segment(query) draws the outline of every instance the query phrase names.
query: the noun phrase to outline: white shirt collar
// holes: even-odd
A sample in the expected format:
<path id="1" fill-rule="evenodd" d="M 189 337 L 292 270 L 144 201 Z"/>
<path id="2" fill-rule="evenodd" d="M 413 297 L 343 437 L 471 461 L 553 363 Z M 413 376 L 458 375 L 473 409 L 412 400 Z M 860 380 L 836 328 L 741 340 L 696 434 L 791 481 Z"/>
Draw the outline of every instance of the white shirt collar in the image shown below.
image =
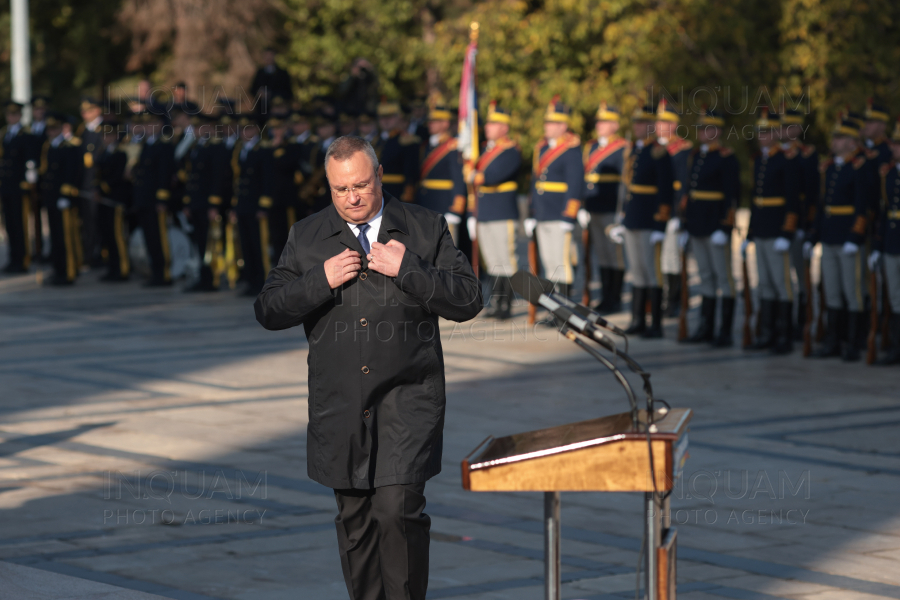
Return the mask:
<path id="1" fill-rule="evenodd" d="M 14 124 L 9 126 L 7 131 L 7 135 L 10 137 L 16 135 L 21 128 L 21 123 L 16 123 Z"/>
<path id="2" fill-rule="evenodd" d="M 365 234 L 369 242 L 370 248 L 377 240 L 383 215 L 384 205 L 384 198 L 382 197 L 381 209 L 379 211 L 371 220 L 367 222 L 370 227 Z M 358 237 L 359 233 L 359 225 L 347 222 L 347 224 L 353 233 L 354 237 Z"/>
<path id="3" fill-rule="evenodd" d="M 336 136 L 331 136 L 322 142 L 322 145 L 323 149 L 327 150 L 329 146 L 333 143 L 336 138 Z"/>
<path id="4" fill-rule="evenodd" d="M 102 116 L 96 118 L 90 122 L 86 124 L 86 129 L 91 132 L 96 132 L 101 124 L 102 122 Z"/>
<path id="5" fill-rule="evenodd" d="M 708 152 L 709 148 L 709 144 L 702 144 L 700 147 L 700 151 L 702 154 L 706 154 Z"/>
<path id="6" fill-rule="evenodd" d="M 299 143 L 304 143 L 311 135 L 311 130 L 308 130 L 296 136 L 296 142 Z"/>
<path id="7" fill-rule="evenodd" d="M 865 145 L 870 149 L 874 148 L 875 145 L 874 140 L 870 139 L 866 139 L 865 141 Z"/>
<path id="8" fill-rule="evenodd" d="M 51 142 L 51 145 L 55 148 L 59 146 L 64 140 L 65 139 L 65 135 L 61 133 L 59 135 L 54 138 Z"/>
<path id="9" fill-rule="evenodd" d="M 845 162 L 845 160 L 843 156 L 836 156 L 834 160 L 835 164 L 838 166 L 842 166 Z"/>

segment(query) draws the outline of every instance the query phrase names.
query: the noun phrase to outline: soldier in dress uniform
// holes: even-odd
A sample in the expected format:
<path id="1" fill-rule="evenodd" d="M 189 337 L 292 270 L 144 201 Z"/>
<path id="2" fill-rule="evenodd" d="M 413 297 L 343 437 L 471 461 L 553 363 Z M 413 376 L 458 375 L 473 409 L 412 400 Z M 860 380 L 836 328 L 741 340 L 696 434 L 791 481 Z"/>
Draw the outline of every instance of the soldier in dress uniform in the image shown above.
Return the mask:
<path id="1" fill-rule="evenodd" d="M 31 146 L 28 130 L 21 122 L 23 104 L 8 100 L 5 104 L 6 125 L 0 131 L 2 147 L 0 151 L 0 197 L 8 242 L 8 262 L 4 269 L 5 274 L 28 273 L 31 259 L 31 249 L 29 233 L 30 197 L 31 184 L 27 180 L 26 175 Z"/>
<path id="2" fill-rule="evenodd" d="M 373 113 L 363 113 L 359 116 L 358 123 L 358 135 L 371 143 L 369 144 L 375 144 L 378 137 L 377 116 Z"/>
<path id="3" fill-rule="evenodd" d="M 99 237 L 96 233 L 97 227 L 97 207 L 92 201 L 93 193 L 96 188 L 96 163 L 103 146 L 102 124 L 104 120 L 101 106 L 94 97 L 83 97 L 80 103 L 80 112 L 82 121 L 75 130 L 74 135 L 81 140 L 84 166 L 82 170 L 83 182 L 80 186 L 81 193 L 77 203 L 81 223 L 82 255 L 87 263 L 93 266 L 100 264 Z"/>
<path id="4" fill-rule="evenodd" d="M 658 143 L 665 146 L 672 160 L 674 178 L 673 185 L 674 193 L 673 206 L 677 212 L 685 200 L 688 181 L 688 161 L 693 147 L 693 143 L 678 135 L 677 130 L 681 119 L 676 106 L 662 98 L 657 107 L 656 135 Z M 681 228 L 680 218 L 673 218 L 668 222 L 662 248 L 661 268 L 665 278 L 666 291 L 665 298 L 665 316 L 673 317 L 678 315 L 680 308 L 681 286 L 681 254 L 683 249 L 679 247 L 679 232 Z"/>
<path id="5" fill-rule="evenodd" d="M 568 298 L 573 280 L 572 256 L 573 252 L 572 235 L 581 205 L 582 189 L 584 177 L 580 137 L 569 131 L 571 108 L 554 97 L 544 112 L 544 136 L 534 148 L 530 205 L 530 218 L 527 225 L 529 238 L 535 234 L 544 277 L 554 282 L 560 293 Z"/>
<path id="6" fill-rule="evenodd" d="M 265 162 L 269 159 L 268 143 L 260 140 L 260 129 L 257 122 L 248 117 L 242 117 L 240 122 L 242 139 L 239 146 L 235 172 L 235 197 L 233 201 L 233 212 L 237 219 L 244 262 L 244 279 L 248 284 L 243 296 L 258 296 L 270 268 L 268 211 L 272 206 L 272 199 L 268 192 L 268 187 L 264 176 L 266 172 Z"/>
<path id="7" fill-rule="evenodd" d="M 618 312 L 621 308 L 621 293 L 625 270 L 624 252 L 621 245 L 612 242 L 606 232 L 616 224 L 622 188 L 622 174 L 629 151 L 628 141 L 618 135 L 620 110 L 602 101 L 596 114 L 596 137 L 584 146 L 584 209 L 589 217 L 584 218 L 584 212 L 580 213 L 581 226 L 590 228 L 590 250 L 599 268 L 602 291 L 602 299 L 595 308 L 602 313 Z"/>
<path id="8" fill-rule="evenodd" d="M 731 239 L 740 192 L 739 163 L 732 150 L 718 144 L 725 123 L 722 115 L 707 109 L 697 122 L 697 137 L 700 145 L 692 150 L 689 162 L 689 175 L 683 213 L 683 227 L 689 236 L 689 248 L 696 259 L 701 280 L 700 290 L 702 298 L 699 324 L 693 335 L 685 341 L 693 343 L 708 342 L 719 347 L 732 346 L 732 329 L 735 305 L 735 285 L 733 273 Z M 717 294 L 722 297 L 720 334 L 715 334 Z"/>
<path id="9" fill-rule="evenodd" d="M 336 115 L 320 109 L 315 121 L 315 132 L 318 140 L 315 147 L 315 156 L 314 171 L 309 184 L 314 199 L 312 211 L 317 212 L 325 208 L 331 203 L 331 196 L 325 173 L 325 158 L 328 148 L 337 138 L 337 126 Z"/>
<path id="10" fill-rule="evenodd" d="M 378 106 L 377 113 L 380 131 L 380 137 L 373 146 L 383 168 L 382 185 L 383 191 L 405 202 L 412 202 L 415 198 L 415 188 L 419 172 L 418 156 L 421 139 L 405 131 L 401 126 L 401 111 L 399 103 L 382 101 Z"/>
<path id="11" fill-rule="evenodd" d="M 107 272 L 100 280 L 112 282 L 127 281 L 130 275 L 130 264 L 128 250 L 128 238 L 127 213 L 130 209 L 131 199 L 131 185 L 125 176 L 128 157 L 126 153 L 119 145 L 124 136 L 124 125 L 113 119 L 104 119 L 101 129 L 101 151 L 96 159 L 97 201 L 97 212 L 98 230 L 101 244 L 107 253 Z"/>
<path id="12" fill-rule="evenodd" d="M 133 141 L 139 144 L 140 150 L 138 161 L 131 170 L 134 208 L 143 234 L 151 268 L 151 279 L 147 282 L 148 286 L 167 286 L 172 284 L 170 269 L 171 262 L 167 228 L 167 216 L 171 193 L 173 174 L 175 168 L 174 147 L 170 139 L 163 135 L 163 127 L 167 121 L 157 106 L 154 110 L 141 113 L 141 122 L 134 126 L 135 135 Z"/>
<path id="13" fill-rule="evenodd" d="M 460 236 L 460 228 L 466 213 L 467 190 L 463 177 L 461 157 L 457 149 L 457 139 L 450 132 L 451 112 L 445 107 L 436 105 L 431 108 L 428 115 L 429 140 L 423 150 L 424 155 L 421 161 L 420 182 L 416 203 L 444 215 L 455 243 L 459 246 Z"/>
<path id="14" fill-rule="evenodd" d="M 61 115 L 52 112 L 45 118 L 45 129 L 48 139 L 42 148 L 40 168 L 41 203 L 47 208 L 51 242 L 51 256 L 54 269 L 54 274 L 51 283 L 55 285 L 70 285 L 74 283 L 78 273 L 76 251 L 77 237 L 77 218 L 75 206 L 82 183 L 83 156 L 79 140 L 73 137 L 67 140 L 64 131 L 65 118 Z"/>
<path id="15" fill-rule="evenodd" d="M 625 215 L 622 225 L 610 228 L 610 237 L 617 243 L 624 243 L 632 281 L 632 320 L 627 332 L 649 338 L 663 337 L 662 324 L 663 275 L 661 261 L 661 250 L 667 224 L 672 215 L 675 177 L 671 158 L 665 146 L 661 145 L 653 134 L 653 127 L 657 117 L 651 105 L 636 110 L 632 117 L 635 136 L 626 165 L 626 177 Z M 651 327 L 646 326 L 646 302 L 649 297 L 651 304 Z"/>
<path id="16" fill-rule="evenodd" d="M 357 129 L 357 116 L 351 112 L 347 111 L 342 111 L 338 117 L 338 136 L 352 135 L 356 135 Z"/>
<path id="17" fill-rule="evenodd" d="M 318 137 L 312 131 L 309 114 L 304 111 L 295 111 L 290 117 L 292 140 L 297 155 L 294 176 L 294 180 L 297 187 L 297 198 L 294 204 L 296 213 L 288 220 L 298 221 L 312 214 L 314 210 L 316 184 L 311 182 L 316 166 L 324 162 L 319 155 Z"/>
<path id="18" fill-rule="evenodd" d="M 474 168 L 474 183 L 477 201 L 476 212 L 476 222 L 479 253 L 491 281 L 493 309 L 487 316 L 504 320 L 511 317 L 512 292 L 508 277 L 518 270 L 516 254 L 516 226 L 519 216 L 517 197 L 518 186 L 516 180 L 522 161 L 521 152 L 517 143 L 508 137 L 511 120 L 509 112 L 492 102 L 489 106 L 484 129 L 486 144 Z"/>
<path id="19" fill-rule="evenodd" d="M 269 233 L 272 250 L 272 262 L 277 264 L 288 238 L 289 231 L 296 219 L 296 205 L 298 197 L 297 173 L 300 167 L 300 156 L 301 146 L 288 137 L 287 122 L 277 118 L 270 118 L 267 124 L 271 137 L 270 159 L 265 165 L 267 172 L 264 176 L 272 199 L 272 205 L 268 212 Z"/>
<path id="20" fill-rule="evenodd" d="M 780 117 L 781 126 L 779 135 L 782 149 L 795 163 L 793 171 L 798 178 L 798 227 L 790 249 L 791 264 L 798 284 L 797 318 L 794 327 L 794 340 L 801 340 L 806 319 L 807 292 L 804 286 L 806 257 L 804 257 L 803 248 L 806 232 L 810 227 L 819 197 L 820 179 L 818 153 L 813 145 L 803 143 L 803 114 L 796 110 L 786 109 Z"/>
<path id="21" fill-rule="evenodd" d="M 889 324 L 890 347 L 887 354 L 876 362 L 880 365 L 893 365 L 900 364 L 900 121 L 895 126 L 890 142 L 891 161 L 880 166 L 880 171 L 882 202 L 872 253 L 869 258 L 869 268 L 875 271 L 883 261 L 883 271 L 887 288 L 891 312 Z"/>
<path id="22" fill-rule="evenodd" d="M 837 123 L 832 133 L 831 156 L 823 164 L 824 188 L 807 244 L 807 253 L 815 243 L 822 242 L 821 273 L 827 309 L 827 329 L 823 344 L 814 350 L 812 357 L 841 356 L 844 361 L 855 361 L 859 359 L 859 348 L 865 332 L 865 307 L 863 283 L 865 279 L 864 251 L 868 229 L 867 218 L 872 192 L 871 177 L 866 166 L 866 155 L 860 145 L 859 130 L 854 121 L 844 120 Z"/>
<path id="23" fill-rule="evenodd" d="M 184 291 L 215 291 L 219 288 L 214 281 L 212 248 L 208 248 L 211 227 L 218 223 L 223 200 L 217 188 L 220 184 L 216 177 L 215 162 L 212 157 L 218 152 L 213 140 L 213 131 L 216 125 L 214 117 L 200 114 L 195 117 L 196 140 L 184 159 L 185 182 L 182 200 L 184 213 L 190 221 L 192 228 L 191 239 L 196 248 L 201 259 L 201 263 L 198 281 Z"/>
<path id="24" fill-rule="evenodd" d="M 34 259 L 39 261 L 43 260 L 43 218 L 40 201 L 38 174 L 41 152 L 46 138 L 45 125 L 45 118 L 50 106 L 49 96 L 37 95 L 31 98 L 32 116 L 29 138 L 29 152 L 26 164 L 26 177 L 31 187 L 31 211 L 33 219 L 33 231 L 35 255 Z"/>
<path id="25" fill-rule="evenodd" d="M 750 222 L 747 239 L 741 246 L 744 253 L 749 240 L 755 243 L 757 267 L 759 278 L 758 294 L 760 307 L 757 317 L 759 336 L 749 349 L 770 349 L 777 354 L 786 354 L 792 351 L 792 315 L 793 293 L 790 271 L 790 253 L 791 241 L 795 236 L 799 221 L 798 178 L 794 171 L 796 166 L 792 160 L 796 149 L 783 150 L 778 142 L 779 121 L 769 116 L 768 110 L 764 108 L 756 124 L 757 136 L 760 149 L 753 161 L 753 196 Z"/>

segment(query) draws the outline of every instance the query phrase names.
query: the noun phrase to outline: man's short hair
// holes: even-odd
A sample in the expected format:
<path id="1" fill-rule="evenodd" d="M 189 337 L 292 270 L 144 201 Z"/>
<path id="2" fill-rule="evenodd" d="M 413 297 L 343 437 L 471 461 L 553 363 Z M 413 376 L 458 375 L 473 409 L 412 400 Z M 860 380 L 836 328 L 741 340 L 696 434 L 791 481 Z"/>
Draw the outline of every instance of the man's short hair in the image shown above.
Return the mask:
<path id="1" fill-rule="evenodd" d="M 361 137 L 352 135 L 346 135 L 338 138 L 329 145 L 325 158 L 325 170 L 332 159 L 342 162 L 348 160 L 356 153 L 361 152 L 367 156 L 372 164 L 373 170 L 377 171 L 379 164 L 378 158 L 370 142 Z"/>

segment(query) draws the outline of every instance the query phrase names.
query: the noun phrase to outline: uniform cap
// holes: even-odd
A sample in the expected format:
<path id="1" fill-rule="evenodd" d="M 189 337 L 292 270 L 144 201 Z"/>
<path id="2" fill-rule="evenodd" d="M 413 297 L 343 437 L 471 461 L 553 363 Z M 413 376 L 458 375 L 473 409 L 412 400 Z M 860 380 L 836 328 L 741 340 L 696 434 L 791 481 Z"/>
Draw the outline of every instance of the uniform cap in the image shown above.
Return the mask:
<path id="1" fill-rule="evenodd" d="M 725 123 L 724 119 L 720 113 L 714 110 L 704 107 L 703 111 L 697 121 L 698 125 L 707 126 L 724 127 Z"/>
<path id="2" fill-rule="evenodd" d="M 599 106 L 595 116 L 598 121 L 610 121 L 618 123 L 621 115 L 620 111 L 617 107 L 610 105 L 605 101 L 602 101 Z"/>
<path id="3" fill-rule="evenodd" d="M 496 123 L 511 124 L 511 115 L 506 109 L 497 105 L 496 101 L 491 101 L 488 108 L 486 123 Z"/>
<path id="4" fill-rule="evenodd" d="M 676 123 L 676 124 L 680 122 L 680 116 L 675 106 L 667 102 L 665 98 L 661 98 L 656 110 L 656 121 L 662 121 Z"/>
<path id="5" fill-rule="evenodd" d="M 556 122 L 569 123 L 571 115 L 571 108 L 559 100 L 559 95 L 555 95 L 548 105 L 544 114 L 544 122 Z"/>
<path id="6" fill-rule="evenodd" d="M 867 103 L 865 115 L 866 120 L 873 121 L 880 121 L 886 123 L 890 121 L 890 116 L 887 109 L 880 104 L 875 103 L 871 97 Z"/>

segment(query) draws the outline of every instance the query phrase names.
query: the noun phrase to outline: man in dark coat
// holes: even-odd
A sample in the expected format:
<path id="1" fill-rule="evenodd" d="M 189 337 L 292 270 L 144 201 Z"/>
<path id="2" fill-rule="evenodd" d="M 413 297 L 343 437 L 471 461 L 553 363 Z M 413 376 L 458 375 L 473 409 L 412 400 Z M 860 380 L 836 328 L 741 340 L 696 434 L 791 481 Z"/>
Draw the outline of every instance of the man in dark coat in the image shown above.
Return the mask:
<path id="1" fill-rule="evenodd" d="M 328 148 L 325 164 L 333 204 L 294 225 L 277 267 L 273 269 L 255 304 L 256 318 L 266 329 L 277 330 L 303 324 L 309 344 L 309 416 L 307 455 L 309 478 L 334 489 L 339 511 L 335 520 L 345 582 L 352 600 L 401 599 L 424 600 L 427 587 L 430 518 L 425 514 L 424 482 L 441 471 L 442 435 L 445 408 L 444 371 L 438 317 L 460 322 L 474 318 L 483 307 L 480 287 L 464 255 L 455 247 L 444 216 L 419 206 L 403 203 L 382 191 L 382 169 L 370 144 L 362 138 L 350 136 L 337 139 Z"/>

